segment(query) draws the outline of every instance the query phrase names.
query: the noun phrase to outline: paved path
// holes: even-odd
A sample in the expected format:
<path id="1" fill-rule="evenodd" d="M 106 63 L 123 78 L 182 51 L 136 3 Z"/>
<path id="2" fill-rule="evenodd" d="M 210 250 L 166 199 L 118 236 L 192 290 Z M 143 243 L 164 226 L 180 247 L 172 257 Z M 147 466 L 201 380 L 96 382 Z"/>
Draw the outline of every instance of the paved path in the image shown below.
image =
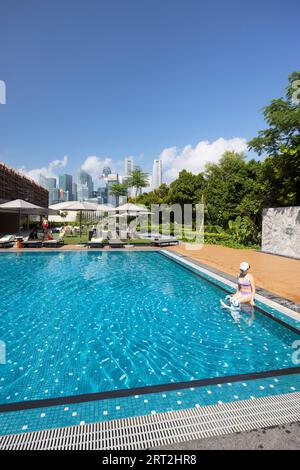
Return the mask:
<path id="1" fill-rule="evenodd" d="M 300 422 L 297 423 L 284 425 L 276 427 L 245 432 L 203 439 L 165 446 L 157 448 L 160 450 L 217 450 L 300 450 Z"/>

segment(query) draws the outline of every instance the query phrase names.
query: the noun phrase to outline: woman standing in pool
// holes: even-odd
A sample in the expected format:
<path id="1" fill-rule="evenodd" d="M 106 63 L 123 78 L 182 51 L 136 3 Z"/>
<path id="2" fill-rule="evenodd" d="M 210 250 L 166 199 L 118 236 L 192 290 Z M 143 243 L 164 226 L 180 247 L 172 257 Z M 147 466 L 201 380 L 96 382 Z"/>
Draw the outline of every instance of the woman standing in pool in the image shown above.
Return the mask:
<path id="1" fill-rule="evenodd" d="M 248 303 L 253 306 L 254 305 L 255 287 L 253 275 L 249 274 L 250 265 L 246 262 L 242 262 L 240 265 L 240 272 L 237 279 L 238 283 L 237 290 L 235 294 L 231 296 L 231 300 L 232 299 L 238 300 L 239 304 L 244 303 Z"/>

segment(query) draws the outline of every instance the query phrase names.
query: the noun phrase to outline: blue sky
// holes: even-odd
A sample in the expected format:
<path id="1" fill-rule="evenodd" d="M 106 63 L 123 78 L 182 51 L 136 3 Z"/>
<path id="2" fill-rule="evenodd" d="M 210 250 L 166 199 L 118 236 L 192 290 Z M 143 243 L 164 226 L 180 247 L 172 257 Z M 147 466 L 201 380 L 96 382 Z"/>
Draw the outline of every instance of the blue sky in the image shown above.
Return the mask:
<path id="1" fill-rule="evenodd" d="M 55 172 L 56 164 L 48 165 L 55 160 L 63 160 L 63 171 L 73 172 L 90 156 L 94 157 L 86 166 L 97 167 L 105 158 L 112 159 L 116 168 L 120 168 L 120 160 L 129 155 L 134 156 L 136 162 L 149 171 L 152 160 L 163 153 L 170 178 L 173 164 L 180 169 L 187 159 L 187 167 L 198 170 L 196 159 L 210 159 L 214 161 L 220 156 L 210 144 L 217 141 L 218 153 L 232 138 L 249 139 L 265 126 L 259 109 L 273 99 L 283 94 L 288 74 L 299 69 L 299 55 L 300 33 L 299 23 L 300 5 L 298 0 L 229 1 L 173 0 L 59 0 L 0 0 L 1 14 L 0 43 L 0 79 L 5 81 L 7 89 L 6 105 L 0 105 L 0 159 L 16 168 L 24 167 L 28 170 L 43 168 Z M 243 140 L 236 148 L 243 148 Z"/>

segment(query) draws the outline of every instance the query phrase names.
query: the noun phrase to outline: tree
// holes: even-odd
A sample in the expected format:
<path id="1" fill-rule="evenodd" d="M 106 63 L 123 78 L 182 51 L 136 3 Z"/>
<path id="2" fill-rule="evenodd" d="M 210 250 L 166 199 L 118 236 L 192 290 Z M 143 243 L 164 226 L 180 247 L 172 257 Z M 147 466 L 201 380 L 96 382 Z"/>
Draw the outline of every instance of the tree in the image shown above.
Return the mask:
<path id="1" fill-rule="evenodd" d="M 247 170 L 248 178 L 252 179 L 252 184 L 247 183 L 247 191 L 238 205 L 236 210 L 239 215 L 244 216 L 249 218 L 256 227 L 260 228 L 262 219 L 262 210 L 266 202 L 269 192 L 269 186 L 267 182 L 264 177 L 263 163 L 259 161 L 253 159 L 247 162 Z"/>
<path id="2" fill-rule="evenodd" d="M 260 185 L 264 187 L 265 197 L 265 206 L 275 206 L 300 205 L 300 114 L 299 95 L 295 100 L 295 83 L 300 80 L 300 71 L 289 74 L 288 81 L 288 85 L 286 91 L 286 99 L 281 98 L 273 100 L 270 105 L 263 108 L 263 113 L 269 128 L 265 130 L 259 131 L 258 136 L 252 139 L 248 144 L 248 148 L 255 151 L 260 155 L 265 154 L 266 157 L 262 165 L 262 169 L 260 181 Z"/>
<path id="3" fill-rule="evenodd" d="M 281 98 L 272 100 L 270 105 L 266 106 L 262 109 L 265 120 L 269 126 L 268 129 L 259 131 L 258 136 L 252 139 L 248 144 L 249 149 L 256 152 L 260 155 L 265 154 L 273 156 L 281 155 L 284 149 L 297 151 L 299 158 L 300 148 L 300 109 L 299 102 L 294 98 L 295 94 L 295 82 L 300 80 L 300 71 L 289 74 L 288 81 L 288 85 L 286 91 L 286 99 Z"/>
<path id="4" fill-rule="evenodd" d="M 208 222 L 214 225 L 219 225 L 226 229 L 229 220 L 240 215 L 239 205 L 243 200 L 244 197 L 252 191 L 254 187 L 253 172 L 252 166 L 247 163 L 243 154 L 226 151 L 217 164 L 213 163 L 207 164 L 204 172 L 206 182 L 204 192 L 205 202 L 206 218 Z"/>
<path id="5" fill-rule="evenodd" d="M 278 206 L 287 206 L 300 205 L 300 153 L 295 150 L 284 148 L 282 148 L 282 153 L 279 155 L 266 157 L 262 165 L 262 177 L 267 190 L 266 194 L 265 203 L 265 207 Z"/>
<path id="6" fill-rule="evenodd" d="M 166 202 L 168 198 L 169 191 L 169 187 L 167 184 L 163 183 L 160 187 L 150 192 L 139 195 L 135 201 L 146 206 L 151 209 L 151 204 L 159 204 L 166 203 Z"/>
<path id="7" fill-rule="evenodd" d="M 185 204 L 193 204 L 200 203 L 204 188 L 205 183 L 203 175 L 201 173 L 196 175 L 183 169 L 179 174 L 178 178 L 170 184 L 170 189 L 168 194 L 167 201 L 170 204 L 179 204 L 183 206 Z"/>
<path id="8" fill-rule="evenodd" d="M 65 224 L 65 220 L 68 215 L 68 212 L 66 211 L 60 211 L 60 216 L 64 221 Z"/>
<path id="9" fill-rule="evenodd" d="M 135 188 L 135 196 L 136 198 L 139 193 L 141 188 L 143 188 L 148 186 L 148 174 L 143 172 L 142 171 L 139 167 L 135 167 L 129 176 L 127 180 L 127 186 L 130 187 Z"/>
<path id="10" fill-rule="evenodd" d="M 233 240 L 241 244 L 246 244 L 255 241 L 255 242 L 259 241 L 258 232 L 257 228 L 254 224 L 249 217 L 245 216 L 245 217 L 238 216 L 235 220 L 228 220 L 228 233 L 232 236 Z"/>
<path id="11" fill-rule="evenodd" d="M 114 183 L 111 186 L 109 191 L 110 195 L 115 196 L 117 204 L 118 206 L 119 204 L 119 200 L 120 196 L 127 196 L 127 193 L 128 187 L 126 184 Z"/>

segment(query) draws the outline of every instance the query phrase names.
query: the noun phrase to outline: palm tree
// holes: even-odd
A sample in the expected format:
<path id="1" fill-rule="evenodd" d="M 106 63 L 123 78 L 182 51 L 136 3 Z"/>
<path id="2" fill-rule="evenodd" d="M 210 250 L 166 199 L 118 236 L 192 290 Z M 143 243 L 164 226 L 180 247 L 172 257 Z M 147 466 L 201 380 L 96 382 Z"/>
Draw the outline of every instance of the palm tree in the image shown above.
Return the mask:
<path id="1" fill-rule="evenodd" d="M 125 184 L 117 183 L 113 183 L 110 188 L 109 193 L 110 195 L 115 196 L 116 200 L 116 204 L 118 207 L 119 203 L 119 197 L 122 196 L 127 196 L 127 194 L 128 186 Z"/>
<path id="2" fill-rule="evenodd" d="M 135 188 L 135 196 L 136 198 L 138 194 L 140 190 L 140 189 L 148 186 L 148 174 L 141 171 L 140 167 L 135 167 L 129 176 L 127 180 L 127 184 L 129 188 L 130 187 Z"/>
<path id="3" fill-rule="evenodd" d="M 68 212 L 66 211 L 60 211 L 60 215 L 64 222 L 65 225 L 65 220 L 68 214 Z"/>

